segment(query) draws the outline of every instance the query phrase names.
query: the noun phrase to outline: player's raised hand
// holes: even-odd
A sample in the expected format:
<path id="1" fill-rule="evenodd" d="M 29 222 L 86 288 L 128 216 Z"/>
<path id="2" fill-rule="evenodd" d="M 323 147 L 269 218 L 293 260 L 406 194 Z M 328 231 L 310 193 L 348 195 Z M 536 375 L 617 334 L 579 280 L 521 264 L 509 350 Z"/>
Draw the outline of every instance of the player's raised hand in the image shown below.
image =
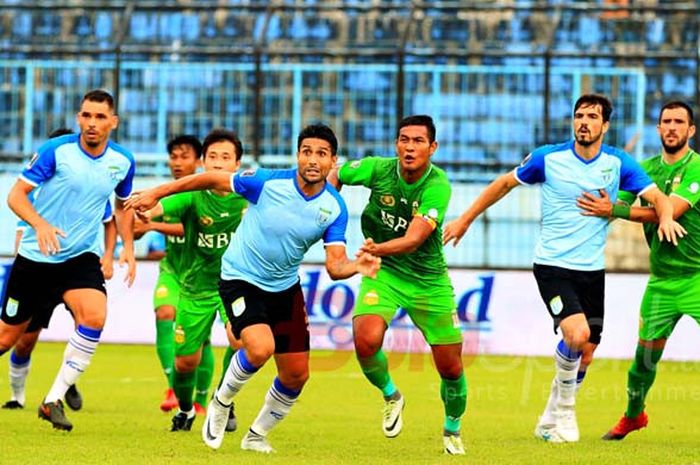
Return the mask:
<path id="1" fill-rule="evenodd" d="M 55 227 L 47 222 L 44 221 L 43 223 L 35 227 L 37 242 L 40 250 L 43 255 L 54 255 L 60 251 L 60 244 L 57 236 L 66 237 L 66 233 L 60 229 Z"/>
<path id="2" fill-rule="evenodd" d="M 585 216 L 593 216 L 607 218 L 612 217 L 612 209 L 613 205 L 605 189 L 599 189 L 600 197 L 588 192 L 583 192 L 580 197 L 577 198 L 577 206 L 583 210 L 581 214 Z"/>
<path id="3" fill-rule="evenodd" d="M 376 255 L 377 249 L 377 245 L 372 238 L 366 238 L 362 246 L 361 245 L 355 257 L 359 258 L 362 253 L 368 253 L 366 254 Z"/>
<path id="4" fill-rule="evenodd" d="M 666 221 L 660 221 L 657 233 L 660 241 L 665 241 L 672 242 L 676 247 L 678 244 L 678 239 L 683 238 L 687 233 L 683 226 L 674 220 L 668 220 Z"/>
<path id="5" fill-rule="evenodd" d="M 132 209 L 136 211 L 144 212 L 153 208 L 157 204 L 159 197 L 155 193 L 154 188 L 142 191 L 138 191 L 134 193 L 126 200 L 125 205 L 126 209 Z"/>
<path id="6" fill-rule="evenodd" d="M 381 264 L 381 258 L 364 252 L 359 252 L 356 260 L 357 268 L 358 272 L 365 276 L 375 279 L 376 275 L 380 268 Z"/>
<path id="7" fill-rule="evenodd" d="M 461 217 L 448 223 L 447 223 L 443 230 L 443 245 L 447 245 L 451 241 L 453 241 L 453 246 L 456 247 L 470 226 L 470 222 Z"/>

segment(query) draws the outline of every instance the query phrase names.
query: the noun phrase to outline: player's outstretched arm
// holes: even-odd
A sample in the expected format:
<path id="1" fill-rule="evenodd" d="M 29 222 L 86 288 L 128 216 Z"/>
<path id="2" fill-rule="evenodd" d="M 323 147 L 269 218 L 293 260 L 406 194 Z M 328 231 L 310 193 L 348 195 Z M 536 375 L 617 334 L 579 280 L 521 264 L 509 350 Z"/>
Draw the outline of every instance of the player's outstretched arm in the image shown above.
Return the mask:
<path id="1" fill-rule="evenodd" d="M 443 244 L 448 244 L 451 240 L 456 247 L 474 220 L 487 209 L 506 195 L 519 184 L 512 171 L 501 176 L 488 185 L 465 212 L 458 218 L 448 223 L 443 230 Z"/>
<path id="2" fill-rule="evenodd" d="M 648 202 L 654 205 L 654 208 L 659 219 L 659 226 L 657 231 L 659 240 L 671 242 L 676 246 L 678 243 L 678 239 L 683 237 L 687 232 L 681 225 L 674 220 L 675 216 L 674 207 L 671 199 L 664 194 L 658 187 L 654 187 L 642 193 L 641 197 Z"/>
<path id="3" fill-rule="evenodd" d="M 60 244 L 57 236 L 66 237 L 66 233 L 50 224 L 37 213 L 29 199 L 28 195 L 35 187 L 19 178 L 8 194 L 7 204 L 14 213 L 28 224 L 35 230 L 38 244 L 41 253 L 45 255 L 54 254 L 60 251 Z"/>
<path id="4" fill-rule="evenodd" d="M 133 195 L 129 199 L 126 204 L 126 208 L 141 211 L 146 211 L 152 209 L 157 203 L 161 199 L 167 196 L 181 192 L 203 190 L 208 189 L 232 192 L 231 179 L 232 173 L 228 172 L 220 172 L 210 171 L 186 176 L 174 181 L 169 182 Z"/>
<path id="5" fill-rule="evenodd" d="M 599 191 L 600 197 L 585 191 L 577 200 L 577 204 L 582 210 L 581 214 L 585 216 L 594 216 L 606 218 L 620 218 L 641 223 L 659 223 L 659 218 L 655 208 L 650 206 L 630 206 L 627 204 L 619 201 L 613 205 L 605 190 Z M 668 197 L 673 207 L 673 215 L 674 219 L 681 217 L 684 213 L 690 209 L 690 204 L 676 195 Z"/>
<path id="6" fill-rule="evenodd" d="M 418 249 L 427 239 L 433 232 L 435 228 L 434 223 L 431 223 L 421 216 L 415 216 L 409 225 L 404 236 L 380 243 L 375 243 L 372 238 L 367 238 L 364 243 L 360 248 L 360 252 L 371 254 L 379 257 L 411 253 Z"/>
<path id="7" fill-rule="evenodd" d="M 329 245 L 325 247 L 326 253 L 326 261 L 325 265 L 330 277 L 335 280 L 348 278 L 358 273 L 375 278 L 381 264 L 381 258 L 367 253 L 360 252 L 355 260 L 351 260 L 347 257 L 345 245 Z"/>
<path id="8" fill-rule="evenodd" d="M 118 233 L 122 239 L 123 246 L 123 250 L 119 260 L 120 265 L 127 264 L 128 270 L 125 279 L 129 287 L 132 285 L 136 274 L 136 262 L 134 252 L 134 246 L 133 229 L 134 215 L 130 212 L 126 211 L 125 201 L 117 198 L 115 204 L 115 216 Z"/>

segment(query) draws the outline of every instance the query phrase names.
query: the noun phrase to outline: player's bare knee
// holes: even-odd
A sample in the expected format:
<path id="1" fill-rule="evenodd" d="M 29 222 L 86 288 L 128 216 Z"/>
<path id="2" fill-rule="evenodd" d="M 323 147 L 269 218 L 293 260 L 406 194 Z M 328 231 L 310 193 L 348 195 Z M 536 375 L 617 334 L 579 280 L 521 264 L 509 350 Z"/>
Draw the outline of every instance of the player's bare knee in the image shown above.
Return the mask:
<path id="1" fill-rule="evenodd" d="M 262 344 L 251 347 L 246 347 L 246 354 L 247 358 L 252 365 L 256 367 L 260 367 L 266 363 L 272 356 L 274 352 L 274 346 L 269 346 L 266 344 Z"/>
<path id="2" fill-rule="evenodd" d="M 593 359 L 593 351 L 585 351 L 582 353 L 580 365 L 587 368 L 592 363 Z"/>
<path id="3" fill-rule="evenodd" d="M 187 356 L 183 357 L 175 357 L 175 368 L 177 372 L 182 373 L 190 373 L 194 371 L 197 367 L 199 361 L 197 357 L 191 356 Z"/>
<path id="4" fill-rule="evenodd" d="M 309 372 L 307 368 L 306 370 L 294 371 L 289 371 L 285 373 L 280 373 L 279 378 L 282 384 L 286 387 L 290 389 L 297 390 L 301 390 L 308 380 L 309 378 Z"/>
<path id="5" fill-rule="evenodd" d="M 381 347 L 382 343 L 381 339 L 377 340 L 376 338 L 368 337 L 368 335 L 356 333 L 354 339 L 355 350 L 358 357 L 361 358 L 365 358 L 373 356 Z"/>
<path id="6" fill-rule="evenodd" d="M 174 307 L 170 306 L 161 306 L 156 309 L 156 320 L 160 321 L 163 320 L 175 320 L 175 311 Z"/>

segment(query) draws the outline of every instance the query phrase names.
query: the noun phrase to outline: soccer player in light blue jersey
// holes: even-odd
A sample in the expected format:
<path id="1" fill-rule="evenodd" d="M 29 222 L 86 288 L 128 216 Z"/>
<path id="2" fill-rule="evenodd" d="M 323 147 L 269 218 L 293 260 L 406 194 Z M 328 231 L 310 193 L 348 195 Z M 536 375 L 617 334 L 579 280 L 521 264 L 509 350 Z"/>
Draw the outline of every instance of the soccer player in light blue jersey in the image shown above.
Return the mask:
<path id="1" fill-rule="evenodd" d="M 653 204 L 660 219 L 659 238 L 675 243 L 684 230 L 674 221 L 672 204 L 634 160 L 623 151 L 601 143 L 609 128 L 612 105 L 606 97 L 588 93 L 578 99 L 573 109 L 573 125 L 574 139 L 560 144 L 543 146 L 530 153 L 517 168 L 493 181 L 460 217 L 445 227 L 443 237 L 445 244 L 453 240 L 455 247 L 476 218 L 518 185 L 541 184 L 542 222 L 540 238 L 535 250 L 534 273 L 542 297 L 553 320 L 555 332 L 558 326 L 563 336 L 555 351 L 556 372 L 547 405 L 535 429 L 535 436 L 549 442 L 575 442 L 580 438 L 575 414 L 575 395 L 601 339 L 604 314 L 604 251 L 608 226 L 608 219 L 582 215 L 576 200 L 585 192 L 599 194 L 604 191 L 614 201 L 619 190 L 630 191 Z"/>
<path id="2" fill-rule="evenodd" d="M 92 90 L 83 97 L 77 119 L 81 133 L 52 139 L 40 147 L 9 193 L 8 204 L 17 215 L 31 226 L 22 237 L 18 253 L 9 277 L 0 320 L 0 355 L 12 347 L 34 318 L 39 318 L 62 301 L 74 312 L 77 328 L 69 339 L 58 375 L 39 409 L 39 417 L 48 421 L 56 428 L 71 431 L 72 425 L 65 416 L 62 400 L 67 390 L 87 368 L 97 347 L 106 316 L 106 287 L 100 266 L 98 236 L 106 202 L 116 192 L 115 217 L 118 231 L 124 243 L 123 261 L 128 263 L 127 280 L 130 286 L 135 276 L 132 229 L 133 215 L 124 213 L 124 201 L 131 194 L 135 165 L 132 153 L 108 139 L 111 131 L 117 127 L 119 120 L 115 113 L 112 95 L 102 90 Z M 38 186 L 41 190 L 32 205 L 27 195 Z"/>
<path id="3" fill-rule="evenodd" d="M 241 443 L 241 448 L 264 453 L 274 452 L 267 439 L 269 431 L 286 416 L 298 398 L 309 376 L 309 356 L 310 340 L 306 310 L 298 273 L 303 256 L 314 243 L 323 238 L 326 254 L 326 269 L 332 279 L 345 279 L 357 273 L 374 276 L 379 268 L 380 259 L 362 252 L 355 261 L 347 258 L 345 246 L 345 233 L 347 222 L 347 208 L 336 189 L 326 182 L 326 177 L 336 162 L 337 140 L 332 130 L 323 124 L 305 127 L 298 137 L 297 168 L 285 170 L 250 170 L 234 175 L 212 172 L 188 176 L 148 191 L 129 201 L 127 205 L 140 209 L 150 209 L 161 197 L 182 191 L 208 189 L 228 190 L 240 194 L 248 200 L 249 207 L 223 257 L 219 290 L 235 337 L 242 341 L 243 348 L 236 352 L 221 384 L 210 401 L 202 431 L 203 440 L 209 447 L 219 448 L 222 442 L 230 405 L 235 395 L 254 374 L 274 355 L 278 374 L 268 392 L 263 407 Z"/>

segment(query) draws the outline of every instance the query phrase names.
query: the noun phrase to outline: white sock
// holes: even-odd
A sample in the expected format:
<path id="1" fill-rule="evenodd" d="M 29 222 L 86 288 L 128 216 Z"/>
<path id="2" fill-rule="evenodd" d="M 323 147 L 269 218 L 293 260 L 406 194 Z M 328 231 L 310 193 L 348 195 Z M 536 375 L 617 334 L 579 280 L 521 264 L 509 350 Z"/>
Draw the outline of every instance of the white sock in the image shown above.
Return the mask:
<path id="1" fill-rule="evenodd" d="M 46 403 L 53 402 L 64 398 L 66 392 L 71 385 L 75 384 L 77 380 L 89 365 L 97 347 L 102 330 L 94 329 L 79 325 L 75 332 L 71 336 L 65 349 L 63 362 L 55 380 L 48 394 L 45 399 Z"/>
<path id="2" fill-rule="evenodd" d="M 10 354 L 9 370 L 10 386 L 12 391 L 11 400 L 15 400 L 24 406 L 26 400 L 25 395 L 25 390 L 26 380 L 29 372 L 30 364 L 30 357 L 24 358 L 18 357 L 14 351 Z"/>
<path id="3" fill-rule="evenodd" d="M 552 379 L 550 392 L 548 400 L 543 413 L 540 419 L 540 424 L 550 425 L 555 424 L 556 420 L 555 413 L 558 401 L 558 385 L 556 376 Z"/>
<path id="4" fill-rule="evenodd" d="M 267 393 L 264 404 L 250 429 L 254 432 L 262 436 L 266 436 L 273 427 L 287 416 L 291 408 L 298 398 L 301 391 L 295 391 L 283 386 L 278 377 L 276 377 Z"/>
<path id="5" fill-rule="evenodd" d="M 217 390 L 215 394 L 220 402 L 224 405 L 228 405 L 232 402 L 233 398 L 243 386 L 259 369 L 253 366 L 246 357 L 245 350 L 241 349 L 236 352 L 232 358 L 223 380 L 220 386 Z"/>
<path id="6" fill-rule="evenodd" d="M 557 387 L 558 393 L 558 402 L 559 406 L 573 407 L 575 405 L 576 383 L 581 353 L 572 351 L 567 347 L 562 340 L 559 344 L 555 353 Z"/>

